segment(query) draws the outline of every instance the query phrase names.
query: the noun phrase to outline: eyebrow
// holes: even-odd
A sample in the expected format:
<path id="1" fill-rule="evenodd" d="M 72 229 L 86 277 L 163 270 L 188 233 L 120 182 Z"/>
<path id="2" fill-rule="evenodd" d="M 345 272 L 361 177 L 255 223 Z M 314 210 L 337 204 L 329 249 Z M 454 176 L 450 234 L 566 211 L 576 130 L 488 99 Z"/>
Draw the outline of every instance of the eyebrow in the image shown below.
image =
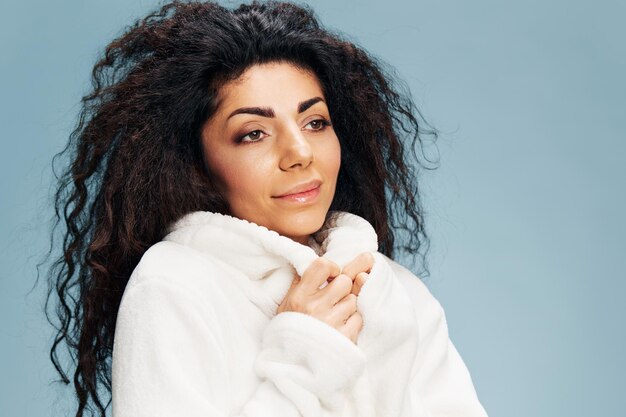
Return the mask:
<path id="1" fill-rule="evenodd" d="M 234 110 L 227 118 L 228 119 L 238 114 L 253 114 L 258 115 L 263 117 L 274 118 L 275 114 L 273 109 L 269 107 L 245 107 Z M 314 97 L 301 102 L 297 106 L 298 113 L 301 113 L 305 111 L 316 103 L 324 100 L 320 97 Z"/>

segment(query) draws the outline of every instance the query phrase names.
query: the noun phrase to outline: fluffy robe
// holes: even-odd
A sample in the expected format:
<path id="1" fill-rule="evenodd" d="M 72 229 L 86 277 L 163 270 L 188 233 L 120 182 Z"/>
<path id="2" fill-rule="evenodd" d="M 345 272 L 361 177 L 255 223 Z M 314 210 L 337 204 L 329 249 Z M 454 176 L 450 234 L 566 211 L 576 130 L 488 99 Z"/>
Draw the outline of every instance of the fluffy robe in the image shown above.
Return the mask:
<path id="1" fill-rule="evenodd" d="M 210 212 L 196 212 L 187 214 L 171 226 L 165 239 L 151 247 L 144 255 L 128 281 L 119 310 L 113 352 L 113 417 L 216 417 L 235 416 L 258 417 L 315 417 L 330 416 L 387 417 L 483 417 L 487 415 L 477 398 L 470 375 L 449 338 L 443 309 L 419 278 L 378 251 L 376 231 L 365 219 L 347 212 L 330 212 L 324 226 L 304 245 L 249 221 Z M 334 328 L 317 319 L 298 312 L 275 313 L 292 282 L 295 273 L 302 274 L 316 257 L 323 256 L 343 266 L 364 250 L 373 253 L 375 262 L 356 304 L 365 322 L 356 345 Z"/>

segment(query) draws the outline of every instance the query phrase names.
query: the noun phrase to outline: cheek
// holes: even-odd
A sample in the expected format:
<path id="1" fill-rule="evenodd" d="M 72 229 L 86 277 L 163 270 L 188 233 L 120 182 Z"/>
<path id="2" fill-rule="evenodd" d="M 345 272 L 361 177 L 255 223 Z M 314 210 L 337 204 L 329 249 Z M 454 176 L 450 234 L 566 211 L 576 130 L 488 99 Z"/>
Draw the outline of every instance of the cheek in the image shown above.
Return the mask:
<path id="1" fill-rule="evenodd" d="M 268 169 L 268 161 L 255 158 L 242 158 L 242 154 L 235 158 L 231 155 L 222 155 L 214 159 L 212 164 L 214 172 L 220 180 L 227 198 L 232 205 L 237 201 L 243 201 L 250 200 L 250 197 L 262 194 L 266 189 L 264 181 L 269 178 L 271 173 Z"/>
<path id="2" fill-rule="evenodd" d="M 329 142 L 324 148 L 319 151 L 322 156 L 321 160 L 323 161 L 324 167 L 326 174 L 336 180 L 340 168 L 341 160 L 341 148 L 338 139 L 335 138 L 335 140 Z"/>

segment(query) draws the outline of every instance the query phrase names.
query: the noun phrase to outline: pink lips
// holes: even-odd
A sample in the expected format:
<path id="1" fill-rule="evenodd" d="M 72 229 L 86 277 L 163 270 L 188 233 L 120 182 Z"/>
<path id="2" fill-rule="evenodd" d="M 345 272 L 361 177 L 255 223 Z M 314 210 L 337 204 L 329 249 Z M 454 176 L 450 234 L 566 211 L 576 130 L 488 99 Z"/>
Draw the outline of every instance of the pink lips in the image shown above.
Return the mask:
<path id="1" fill-rule="evenodd" d="M 304 191 L 294 192 L 280 196 L 274 198 L 277 198 L 284 201 L 288 201 L 302 203 L 310 202 L 316 199 L 316 198 L 320 193 L 320 187 L 321 183 L 318 181 L 314 181 L 303 186 L 295 187 L 295 190 L 304 188 Z"/>

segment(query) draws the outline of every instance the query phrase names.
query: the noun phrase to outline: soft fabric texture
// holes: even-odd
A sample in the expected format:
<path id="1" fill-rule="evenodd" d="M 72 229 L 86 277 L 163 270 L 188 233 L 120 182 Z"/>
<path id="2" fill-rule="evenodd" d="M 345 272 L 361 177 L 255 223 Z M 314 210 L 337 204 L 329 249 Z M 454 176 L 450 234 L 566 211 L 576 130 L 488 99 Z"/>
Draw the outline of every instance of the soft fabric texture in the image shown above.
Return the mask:
<path id="1" fill-rule="evenodd" d="M 331 416 L 386 417 L 486 417 L 486 413 L 478 400 L 468 370 L 450 340 L 443 309 L 422 282 L 408 270 L 379 252 L 375 230 L 366 220 L 349 212 L 330 212 L 323 227 L 303 245 L 262 226 L 235 217 L 209 212 L 191 212 L 170 226 L 166 237 L 146 252 L 132 274 L 124 292 L 118 314 L 113 353 L 113 417 L 220 417 L 224 416 L 313 417 Z M 342 267 L 365 250 L 374 254 L 374 264 L 356 303 L 364 323 L 356 344 L 331 326 L 309 315 L 290 311 L 275 314 L 296 274 L 301 275 L 318 256 L 324 256 Z"/>

